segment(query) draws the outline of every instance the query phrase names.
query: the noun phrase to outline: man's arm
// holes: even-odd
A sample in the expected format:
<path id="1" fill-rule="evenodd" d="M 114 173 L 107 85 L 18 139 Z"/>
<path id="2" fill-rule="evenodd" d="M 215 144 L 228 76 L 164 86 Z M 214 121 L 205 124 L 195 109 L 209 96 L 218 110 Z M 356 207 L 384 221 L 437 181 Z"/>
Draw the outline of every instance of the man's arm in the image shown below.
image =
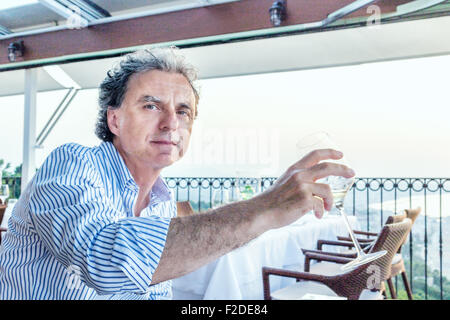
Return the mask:
<path id="1" fill-rule="evenodd" d="M 355 173 L 345 166 L 331 163 L 317 163 L 325 159 L 339 159 L 342 155 L 330 149 L 314 151 L 288 169 L 284 175 L 280 177 L 272 187 L 261 194 L 249 200 L 229 204 L 203 214 L 171 219 L 164 249 L 152 279 L 152 284 L 178 277 L 190 272 L 241 246 L 268 230 L 284 226 L 293 222 L 309 211 L 313 210 L 317 217 L 321 217 L 324 209 L 330 210 L 333 203 L 331 191 L 328 185 L 317 183 L 315 181 L 326 176 L 333 175 L 352 177 Z"/>
<path id="2" fill-rule="evenodd" d="M 182 217 L 178 217 L 171 220 L 165 246 L 159 263 L 152 280 L 153 284 L 173 278 L 179 277 L 208 263 L 232 250 L 241 246 L 259 235 L 268 229 L 268 225 L 262 218 L 258 219 L 258 215 L 263 215 L 262 211 L 258 209 L 250 200 L 229 204 L 205 213 Z"/>

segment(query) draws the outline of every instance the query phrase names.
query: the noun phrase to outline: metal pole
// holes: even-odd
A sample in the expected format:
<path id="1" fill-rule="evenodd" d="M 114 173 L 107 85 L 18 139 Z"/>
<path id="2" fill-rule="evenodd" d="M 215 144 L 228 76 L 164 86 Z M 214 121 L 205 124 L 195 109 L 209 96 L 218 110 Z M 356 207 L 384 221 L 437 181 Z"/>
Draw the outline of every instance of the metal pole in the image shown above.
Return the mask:
<path id="1" fill-rule="evenodd" d="M 71 103 L 77 94 L 79 90 L 80 89 L 75 89 L 71 88 L 69 92 L 70 93 L 74 92 L 73 93 L 70 98 L 65 104 L 64 108 L 62 110 L 58 115 L 46 132 L 44 134 L 44 129 L 43 132 L 44 136 L 38 140 L 37 139 L 36 146 L 38 147 L 42 146 L 42 145 L 59 120 Z"/>
<path id="2" fill-rule="evenodd" d="M 55 111 L 50 118 L 36 139 L 37 143 L 37 145 L 42 145 L 39 142 L 40 139 L 52 122 L 52 121 L 62 106 L 63 106 L 71 92 L 72 92 L 73 88 L 70 88 L 66 94 L 63 99 L 58 106 Z"/>
<path id="3" fill-rule="evenodd" d="M 23 148 L 23 157 L 22 172 L 21 191 L 23 192 L 36 171 L 35 154 L 36 130 L 36 109 L 37 87 L 37 68 L 25 69 L 25 79 L 24 102 L 24 125 Z"/>

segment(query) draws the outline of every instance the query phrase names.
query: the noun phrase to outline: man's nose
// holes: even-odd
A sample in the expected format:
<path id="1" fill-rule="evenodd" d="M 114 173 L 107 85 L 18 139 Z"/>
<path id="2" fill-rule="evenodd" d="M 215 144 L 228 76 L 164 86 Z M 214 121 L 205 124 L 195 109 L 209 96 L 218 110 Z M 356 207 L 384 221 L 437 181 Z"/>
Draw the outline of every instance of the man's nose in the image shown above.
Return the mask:
<path id="1" fill-rule="evenodd" d="M 178 127 L 178 118 L 175 110 L 166 110 L 164 113 L 160 123 L 160 129 L 164 131 L 169 131 L 176 130 Z"/>

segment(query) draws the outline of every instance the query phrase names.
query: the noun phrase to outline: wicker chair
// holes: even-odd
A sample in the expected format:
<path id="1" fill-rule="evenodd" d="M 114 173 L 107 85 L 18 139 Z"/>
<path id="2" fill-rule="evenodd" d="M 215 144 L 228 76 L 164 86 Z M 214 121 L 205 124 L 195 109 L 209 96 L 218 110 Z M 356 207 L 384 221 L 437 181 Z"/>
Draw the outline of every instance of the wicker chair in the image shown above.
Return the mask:
<path id="1" fill-rule="evenodd" d="M 401 275 L 406 292 L 409 299 L 413 299 L 412 291 L 407 276 L 403 258 L 401 252 L 401 248 L 406 241 L 408 236 L 408 233 L 405 237 L 403 242 L 393 259 L 392 264 L 390 277 L 386 279 L 392 299 L 396 299 L 397 295 L 393 284 L 393 280 L 396 276 Z M 326 252 L 322 250 L 324 245 L 330 245 L 345 246 L 350 248 L 354 247 L 350 237 L 338 237 L 338 241 L 320 240 L 318 242 L 317 249 L 323 254 L 327 254 L 331 255 L 349 257 L 353 258 L 356 257 L 355 253 L 351 250 L 338 254 L 331 252 Z M 405 209 L 404 214 L 391 216 L 386 220 L 386 224 L 398 223 L 402 221 L 406 218 L 410 219 L 413 225 L 421 211 L 420 207 L 413 209 Z M 357 239 L 366 252 L 369 250 L 370 246 L 374 244 L 374 238 L 370 238 L 368 239 Z M 355 231 L 361 234 L 371 236 L 378 234 L 361 231 Z M 302 250 L 305 255 L 309 252 L 318 252 L 313 250 Z"/>
<path id="2" fill-rule="evenodd" d="M 317 250 L 323 251 L 323 246 L 326 245 L 341 246 L 348 247 L 348 251 L 341 251 L 341 253 L 345 253 L 347 257 L 355 257 L 354 244 L 350 236 L 337 236 L 338 241 L 332 240 L 323 240 L 319 239 L 317 243 Z M 356 238 L 364 252 L 368 252 L 373 245 L 378 235 L 378 233 L 369 232 L 357 230 L 353 230 L 355 235 L 364 235 L 368 238 Z M 407 217 L 406 212 L 405 214 L 399 215 L 389 216 L 386 221 L 384 225 L 396 223 L 403 221 Z M 310 251 L 314 251 L 309 249 L 302 249 L 303 253 Z M 335 254 L 334 252 L 330 254 Z"/>
<path id="3" fill-rule="evenodd" d="M 412 300 L 413 296 L 406 272 L 404 261 L 402 257 L 401 250 L 402 247 L 400 247 L 398 252 L 395 257 L 393 261 L 391 272 L 391 276 L 388 282 L 392 298 L 396 299 L 397 297 L 392 281 L 397 275 L 401 275 L 406 292 L 409 299 Z M 405 209 L 405 213 L 407 217 L 411 220 L 413 225 L 415 221 L 419 215 L 421 211 L 421 207 L 414 209 Z M 407 234 L 404 239 L 403 244 L 407 242 L 406 241 L 408 236 Z"/>
<path id="4" fill-rule="evenodd" d="M 362 235 L 367 237 L 365 238 L 357 238 L 357 240 L 361 243 L 372 243 L 375 239 L 374 237 L 378 236 L 378 233 L 362 231 L 360 230 L 353 230 L 354 234 L 357 235 Z M 407 216 L 406 212 L 403 214 L 399 215 L 395 215 L 389 216 L 386 220 L 385 225 L 388 224 L 397 223 L 403 221 Z M 337 238 L 338 240 L 347 241 L 352 241 L 350 237 L 348 236 L 338 236 Z M 414 223 L 413 220 L 412 223 Z"/>
<path id="5" fill-rule="evenodd" d="M 263 267 L 262 271 L 263 281 L 264 299 L 268 300 L 273 299 L 287 299 L 291 300 L 300 299 L 307 293 L 313 293 L 327 296 L 344 297 L 351 300 L 355 300 L 360 298 L 363 292 L 368 290 L 380 292 L 384 290 L 384 282 L 390 275 L 392 260 L 411 228 L 411 219 L 405 219 L 404 221 L 396 224 L 385 225 L 379 234 L 375 243 L 371 248 L 369 252 L 374 252 L 386 250 L 387 254 L 372 262 L 356 268 L 350 271 L 331 274 L 323 274 L 311 272 L 303 272 L 281 269 Z M 294 278 L 298 281 L 290 286 L 283 288 L 271 293 L 269 278 L 270 275 L 274 275 Z M 333 256 L 326 254 L 312 252 L 307 255 L 309 260 L 318 260 L 332 262 L 341 264 L 350 262 L 352 258 L 341 256 Z M 305 269 L 309 269 L 309 262 L 307 267 L 305 263 Z"/>
<path id="6" fill-rule="evenodd" d="M 303 253 L 310 252 L 317 252 L 352 258 L 355 257 L 354 245 L 351 238 L 348 236 L 337 236 L 337 240 L 319 239 L 317 242 L 317 250 L 309 249 L 302 249 Z M 362 249 L 366 252 L 368 252 L 376 239 L 378 233 L 368 232 L 356 230 L 353 230 L 354 233 L 360 235 L 365 235 L 370 238 L 357 238 L 358 241 Z M 347 251 L 343 251 L 339 254 L 332 252 L 327 252 L 322 249 L 324 245 L 346 247 L 349 249 Z M 401 215 L 389 216 L 386 221 L 385 225 L 388 224 L 397 223 L 403 221 L 404 218 L 406 218 L 406 214 Z"/>
<path id="7" fill-rule="evenodd" d="M 192 207 L 189 201 L 182 201 L 176 203 L 177 207 L 177 216 L 181 217 L 184 216 L 188 216 L 194 214 L 195 212 Z"/>

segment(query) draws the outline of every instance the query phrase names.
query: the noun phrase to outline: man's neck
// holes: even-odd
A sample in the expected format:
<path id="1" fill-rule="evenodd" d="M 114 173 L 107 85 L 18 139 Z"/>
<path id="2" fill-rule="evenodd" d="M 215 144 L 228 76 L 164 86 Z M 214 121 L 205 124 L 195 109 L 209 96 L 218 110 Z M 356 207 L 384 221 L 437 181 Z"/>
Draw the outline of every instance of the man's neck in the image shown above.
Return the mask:
<path id="1" fill-rule="evenodd" d="M 121 156 L 130 172 L 134 180 L 139 188 L 139 193 L 149 194 L 149 193 L 159 176 L 162 169 L 156 169 L 150 166 L 140 162 L 127 156 L 126 152 L 121 148 L 120 144 L 113 140 L 113 144 Z"/>

